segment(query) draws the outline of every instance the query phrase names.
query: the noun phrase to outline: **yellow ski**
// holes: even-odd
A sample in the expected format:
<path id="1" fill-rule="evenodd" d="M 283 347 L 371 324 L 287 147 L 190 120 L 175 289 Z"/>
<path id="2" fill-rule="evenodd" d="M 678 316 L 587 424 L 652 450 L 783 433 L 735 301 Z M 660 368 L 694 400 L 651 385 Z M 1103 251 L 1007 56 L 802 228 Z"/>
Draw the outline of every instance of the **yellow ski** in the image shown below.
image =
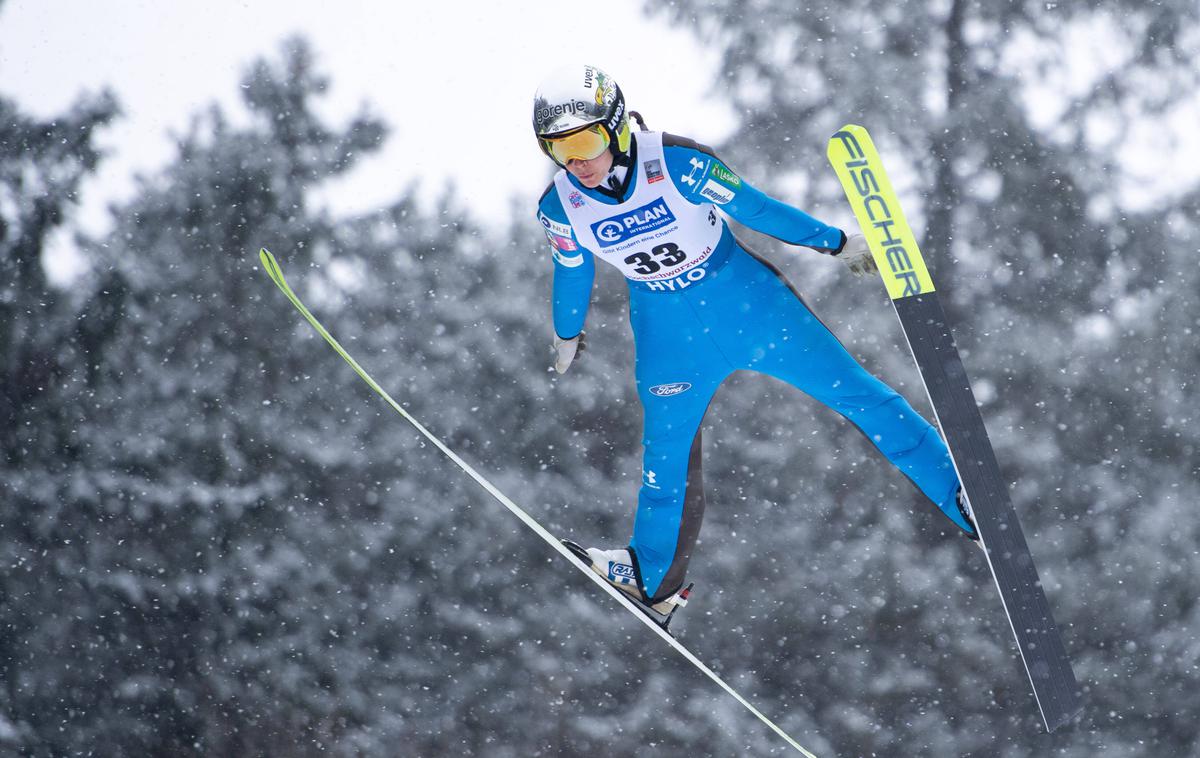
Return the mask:
<path id="1" fill-rule="evenodd" d="M 840 179 L 863 233 L 867 240 L 891 298 L 895 299 L 934 291 L 934 286 L 917 243 L 869 135 L 863 127 L 848 124 L 829 141 L 828 156 Z"/>

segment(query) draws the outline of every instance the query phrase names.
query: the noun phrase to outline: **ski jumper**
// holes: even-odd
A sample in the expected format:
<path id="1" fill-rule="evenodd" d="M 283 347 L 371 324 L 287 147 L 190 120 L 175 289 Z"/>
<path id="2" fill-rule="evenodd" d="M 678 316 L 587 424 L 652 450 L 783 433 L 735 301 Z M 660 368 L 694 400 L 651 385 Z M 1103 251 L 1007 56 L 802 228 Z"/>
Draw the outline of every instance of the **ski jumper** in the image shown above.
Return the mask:
<path id="1" fill-rule="evenodd" d="M 698 535 L 705 506 L 701 469 L 701 421 L 720 383 L 737 369 L 755 370 L 788 382 L 847 418 L 957 526 L 971 532 L 955 504 L 958 480 L 942 437 L 898 393 L 863 369 L 797 295 L 779 271 L 737 242 L 716 207 L 746 226 L 788 242 L 833 254 L 845 243 L 843 232 L 773 199 L 746 183 L 703 145 L 664 133 L 635 132 L 633 171 L 623 202 L 584 187 L 562 169 L 540 200 L 538 216 L 550 242 L 555 266 L 553 317 L 557 336 L 570 339 L 582 330 L 588 308 L 597 257 L 621 270 L 629 286 L 631 324 L 636 346 L 636 386 L 644 410 L 643 471 L 630 550 L 640 586 L 649 600 L 661 600 L 680 588 Z"/>

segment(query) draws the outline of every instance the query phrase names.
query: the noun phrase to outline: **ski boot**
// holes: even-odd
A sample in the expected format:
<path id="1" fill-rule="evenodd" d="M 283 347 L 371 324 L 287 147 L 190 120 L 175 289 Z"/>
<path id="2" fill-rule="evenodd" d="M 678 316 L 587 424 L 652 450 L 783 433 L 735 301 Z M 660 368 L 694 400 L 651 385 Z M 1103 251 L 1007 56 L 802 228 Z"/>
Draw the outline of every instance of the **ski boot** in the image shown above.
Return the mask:
<path id="1" fill-rule="evenodd" d="M 677 610 L 687 604 L 693 584 L 690 583 L 674 594 L 658 602 L 650 603 L 638 584 L 629 550 L 624 548 L 609 550 L 594 548 L 585 548 L 572 541 L 563 539 L 562 543 L 577 557 L 612 585 L 626 594 L 635 605 L 665 631 L 669 631 L 669 624 Z"/>

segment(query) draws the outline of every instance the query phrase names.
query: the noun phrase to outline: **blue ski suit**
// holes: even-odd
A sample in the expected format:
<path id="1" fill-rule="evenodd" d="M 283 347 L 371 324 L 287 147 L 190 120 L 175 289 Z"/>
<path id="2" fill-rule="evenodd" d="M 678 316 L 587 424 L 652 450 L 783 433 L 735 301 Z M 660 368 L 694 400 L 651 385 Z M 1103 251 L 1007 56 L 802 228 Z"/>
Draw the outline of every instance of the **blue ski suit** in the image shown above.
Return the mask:
<path id="1" fill-rule="evenodd" d="M 864 370 L 798 296 L 779 271 L 735 239 L 717 208 L 751 229 L 832 255 L 845 244 L 846 234 L 764 194 L 743 181 L 707 147 L 667 133 L 634 132 L 633 162 L 623 201 L 583 186 L 562 169 L 539 201 L 538 217 L 550 242 L 554 262 L 553 319 L 557 336 L 568 339 L 582 332 L 593 284 L 596 256 L 618 267 L 626 276 L 630 294 L 630 317 L 636 348 L 636 385 L 644 409 L 643 472 L 630 549 L 641 590 L 650 601 L 662 600 L 680 588 L 698 535 L 705 505 L 701 471 L 701 421 L 720 383 L 737 369 L 763 372 L 789 383 L 846 417 L 949 518 L 965 531 L 972 532 L 954 502 L 959 481 L 940 435 L 894 390 Z"/>

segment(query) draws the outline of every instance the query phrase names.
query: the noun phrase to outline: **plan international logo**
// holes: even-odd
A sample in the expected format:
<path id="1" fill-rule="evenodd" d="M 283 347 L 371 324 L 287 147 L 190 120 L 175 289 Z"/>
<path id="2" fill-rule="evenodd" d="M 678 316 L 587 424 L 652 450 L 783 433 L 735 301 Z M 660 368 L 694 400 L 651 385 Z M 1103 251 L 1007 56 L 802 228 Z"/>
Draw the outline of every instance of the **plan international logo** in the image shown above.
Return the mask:
<path id="1" fill-rule="evenodd" d="M 599 221 L 591 225 L 591 229 L 601 247 L 610 247 L 626 240 L 675 222 L 676 218 L 667 205 L 666 201 L 660 198 L 630 212 Z"/>

